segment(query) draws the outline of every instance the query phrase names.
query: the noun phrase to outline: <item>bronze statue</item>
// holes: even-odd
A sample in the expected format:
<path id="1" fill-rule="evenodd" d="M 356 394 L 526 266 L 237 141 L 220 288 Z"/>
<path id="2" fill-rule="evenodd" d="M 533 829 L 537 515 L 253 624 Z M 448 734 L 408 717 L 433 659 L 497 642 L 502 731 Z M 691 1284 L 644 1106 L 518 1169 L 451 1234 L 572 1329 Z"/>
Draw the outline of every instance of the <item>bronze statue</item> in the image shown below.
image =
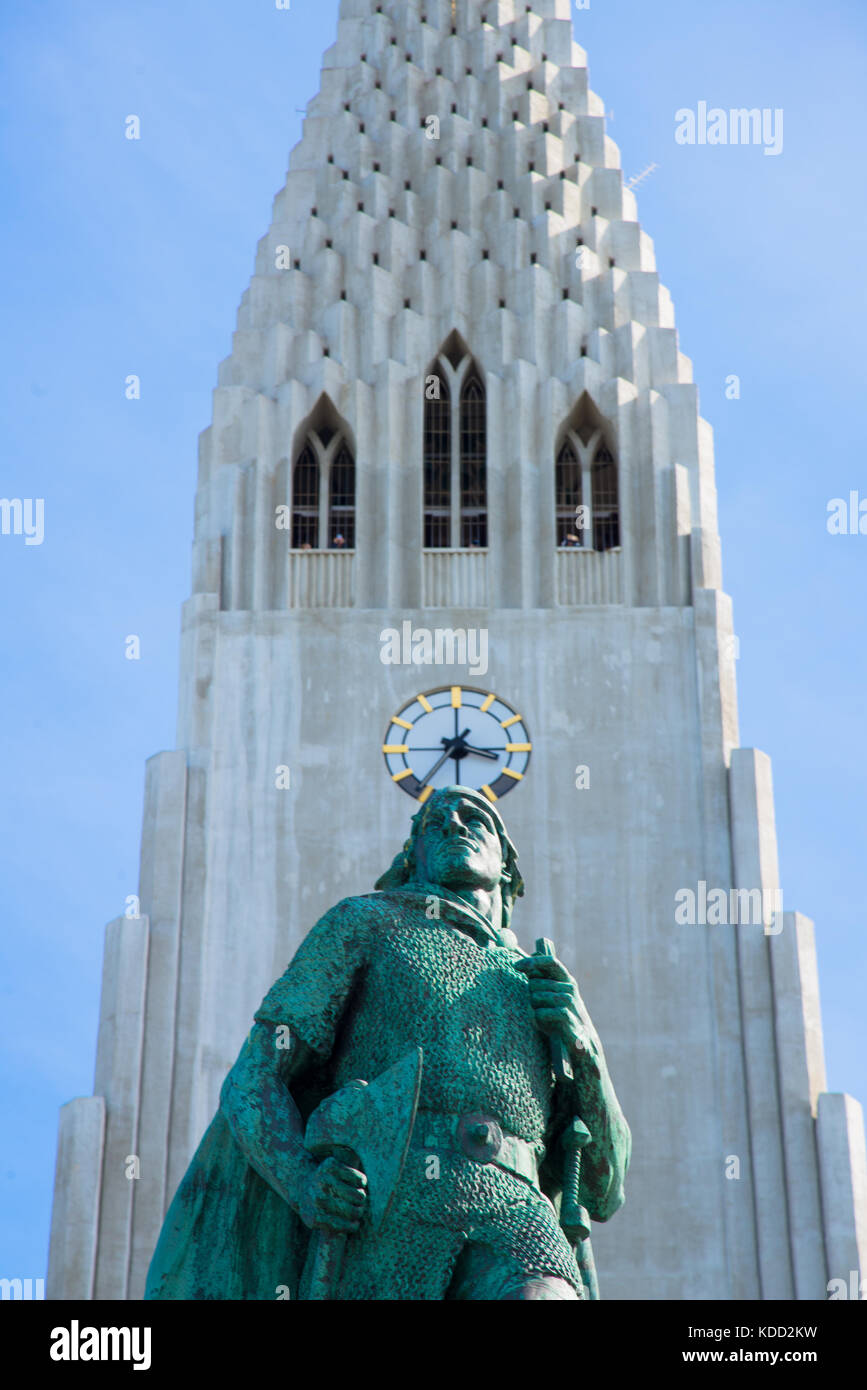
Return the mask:
<path id="1" fill-rule="evenodd" d="M 508 927 L 515 902 L 523 893 L 516 852 L 496 808 L 479 792 L 457 786 L 435 791 L 413 819 L 411 836 L 372 894 L 343 900 L 321 918 L 264 1000 L 222 1092 L 219 1108 L 172 1203 L 150 1268 L 146 1298 L 206 1299 L 479 1300 L 577 1299 L 598 1297 L 589 1238 L 589 1217 L 605 1222 L 622 1204 L 631 1137 L 612 1086 L 600 1041 L 572 977 L 543 938 L 528 957 Z"/>

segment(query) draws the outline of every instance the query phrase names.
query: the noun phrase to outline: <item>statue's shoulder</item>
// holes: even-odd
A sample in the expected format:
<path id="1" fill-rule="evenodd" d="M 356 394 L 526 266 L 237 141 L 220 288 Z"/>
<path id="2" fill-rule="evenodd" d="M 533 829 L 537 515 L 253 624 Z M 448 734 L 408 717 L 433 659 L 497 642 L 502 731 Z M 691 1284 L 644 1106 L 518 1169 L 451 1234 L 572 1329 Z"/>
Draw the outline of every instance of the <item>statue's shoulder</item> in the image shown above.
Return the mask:
<path id="1" fill-rule="evenodd" d="M 391 928 L 405 928 L 425 924 L 426 905 L 432 900 L 422 892 L 402 888 L 378 891 L 343 899 L 322 920 L 344 923 L 357 923 L 375 931 Z"/>
<path id="2" fill-rule="evenodd" d="M 363 933 L 382 928 L 394 922 L 401 912 L 400 894 L 388 892 L 372 892 L 367 894 L 351 896 L 340 900 L 319 919 L 310 934 L 320 936 L 335 932 L 345 935 Z"/>
<path id="3" fill-rule="evenodd" d="M 423 914 L 424 897 L 405 891 L 373 891 L 372 893 L 343 898 L 324 913 L 307 933 L 296 954 L 296 960 L 311 962 L 320 957 L 330 958 L 338 953 L 342 960 L 366 952 L 379 938 L 393 930 L 404 928 Z"/>
<path id="4" fill-rule="evenodd" d="M 384 925 L 393 920 L 393 910 L 389 908 L 386 894 L 374 893 L 341 899 L 321 916 L 302 939 L 283 974 L 272 986 L 255 1016 L 258 1021 L 289 1022 L 315 1051 L 327 1051 L 340 1010 L 358 974 L 364 970 Z"/>
<path id="5" fill-rule="evenodd" d="M 342 919 L 357 917 L 386 917 L 393 914 L 401 894 L 376 891 L 371 893 L 347 897 L 341 900 L 325 914 L 326 918 L 333 916 Z"/>

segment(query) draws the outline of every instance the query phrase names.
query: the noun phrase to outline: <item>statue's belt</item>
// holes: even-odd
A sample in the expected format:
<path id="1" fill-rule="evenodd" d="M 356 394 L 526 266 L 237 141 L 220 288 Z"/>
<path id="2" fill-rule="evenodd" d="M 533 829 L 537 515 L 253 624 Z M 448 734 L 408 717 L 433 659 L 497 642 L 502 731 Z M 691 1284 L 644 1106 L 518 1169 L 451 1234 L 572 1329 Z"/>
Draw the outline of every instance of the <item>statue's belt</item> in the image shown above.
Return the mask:
<path id="1" fill-rule="evenodd" d="M 484 1112 L 472 1112 L 459 1116 L 430 1111 L 418 1110 L 413 1137 L 413 1147 L 432 1153 L 443 1150 L 459 1153 L 478 1163 L 495 1165 L 539 1187 L 538 1169 L 544 1151 L 541 1145 L 533 1145 L 503 1130 L 497 1118 Z"/>

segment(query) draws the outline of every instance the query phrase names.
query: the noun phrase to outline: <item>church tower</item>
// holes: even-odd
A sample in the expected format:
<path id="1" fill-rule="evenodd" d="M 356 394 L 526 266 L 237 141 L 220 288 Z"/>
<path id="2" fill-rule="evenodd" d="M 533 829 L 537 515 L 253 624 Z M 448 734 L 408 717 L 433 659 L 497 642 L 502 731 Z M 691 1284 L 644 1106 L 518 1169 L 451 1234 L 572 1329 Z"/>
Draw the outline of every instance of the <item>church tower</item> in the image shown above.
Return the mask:
<path id="1" fill-rule="evenodd" d="M 549 935 L 577 979 L 600 1034 L 635 1145 L 624 1210 L 593 1234 L 603 1296 L 612 1299 L 826 1299 L 829 1280 L 867 1274 L 867 1167 L 861 1106 L 826 1089 L 812 922 L 780 905 L 770 761 L 739 743 L 731 604 L 722 587 L 712 440 L 653 255 L 572 30 L 569 0 L 341 0 L 339 27 L 240 309 L 231 355 L 220 365 L 211 425 L 201 437 L 191 596 L 184 606 L 177 746 L 148 762 L 141 857 L 140 915 L 108 924 L 94 1094 L 62 1108 L 48 1286 L 49 1298 L 139 1299 L 164 1212 L 209 1121 L 258 1003 L 318 916 L 342 897 L 369 891 L 406 836 L 410 816 L 437 780 L 471 782 L 496 799 L 518 849 L 527 893 L 512 922 L 524 948 Z M 450 759 L 434 774 L 435 749 L 450 743 Z"/>

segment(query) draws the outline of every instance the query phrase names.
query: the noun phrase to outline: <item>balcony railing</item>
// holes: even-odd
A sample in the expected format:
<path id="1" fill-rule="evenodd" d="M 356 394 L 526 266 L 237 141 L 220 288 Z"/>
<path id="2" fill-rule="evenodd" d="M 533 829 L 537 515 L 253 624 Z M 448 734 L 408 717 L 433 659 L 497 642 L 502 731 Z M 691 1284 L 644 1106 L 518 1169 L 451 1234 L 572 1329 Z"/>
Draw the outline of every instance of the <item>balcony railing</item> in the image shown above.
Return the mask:
<path id="1" fill-rule="evenodd" d="M 488 603 L 488 551 L 479 548 L 463 549 L 428 549 L 423 554 L 423 607 L 486 607 Z"/>
<path id="2" fill-rule="evenodd" d="M 557 601 L 562 606 L 613 604 L 623 604 L 622 556 L 619 548 L 603 551 L 595 551 L 577 547 L 568 549 L 558 549 L 556 557 Z"/>
<path id="3" fill-rule="evenodd" d="M 316 607 L 345 608 L 354 606 L 355 596 L 354 582 L 355 572 L 354 568 L 355 554 L 351 551 L 288 551 L 287 604 L 288 608 L 312 608 Z"/>
<path id="4" fill-rule="evenodd" d="M 355 553 L 350 551 L 289 551 L 287 559 L 287 607 L 292 608 L 349 608 L 355 605 Z M 490 603 L 487 549 L 435 549 L 424 551 L 422 557 L 423 606 L 434 608 L 487 607 Z M 564 606 L 623 604 L 622 554 L 619 548 L 601 552 L 577 548 L 558 550 L 555 557 L 556 602 Z"/>

